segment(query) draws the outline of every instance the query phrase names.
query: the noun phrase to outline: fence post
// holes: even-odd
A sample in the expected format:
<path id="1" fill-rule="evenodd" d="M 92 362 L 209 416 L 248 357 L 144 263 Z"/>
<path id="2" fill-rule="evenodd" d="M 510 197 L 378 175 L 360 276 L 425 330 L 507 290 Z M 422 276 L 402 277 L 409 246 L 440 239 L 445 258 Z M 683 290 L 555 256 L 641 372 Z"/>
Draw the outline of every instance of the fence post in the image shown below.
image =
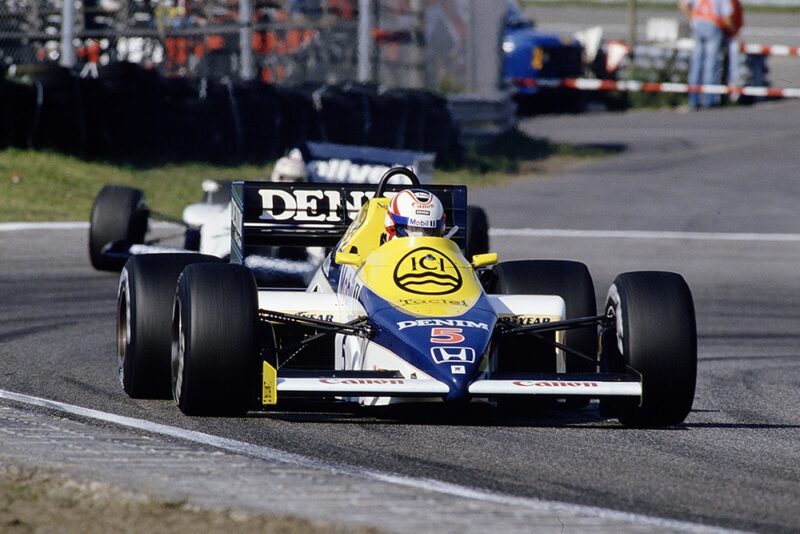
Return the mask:
<path id="1" fill-rule="evenodd" d="M 76 56 L 73 42 L 75 15 L 75 9 L 74 0 L 64 0 L 62 10 L 61 43 L 60 65 L 69 68 L 76 66 Z"/>
<path id="2" fill-rule="evenodd" d="M 637 26 L 637 0 L 628 0 L 628 34 L 629 56 L 632 60 L 635 56 L 637 33 L 636 34 Z"/>
<path id="3" fill-rule="evenodd" d="M 371 81 L 371 68 L 372 42 L 370 33 L 372 24 L 371 17 L 370 0 L 359 0 L 358 40 L 358 45 L 357 52 L 358 62 L 357 77 L 359 82 L 367 82 Z"/>
<path id="4" fill-rule="evenodd" d="M 247 80 L 254 78 L 254 67 L 252 43 L 252 0 L 239 0 L 239 23 L 240 27 L 239 32 L 240 62 L 240 79 Z"/>

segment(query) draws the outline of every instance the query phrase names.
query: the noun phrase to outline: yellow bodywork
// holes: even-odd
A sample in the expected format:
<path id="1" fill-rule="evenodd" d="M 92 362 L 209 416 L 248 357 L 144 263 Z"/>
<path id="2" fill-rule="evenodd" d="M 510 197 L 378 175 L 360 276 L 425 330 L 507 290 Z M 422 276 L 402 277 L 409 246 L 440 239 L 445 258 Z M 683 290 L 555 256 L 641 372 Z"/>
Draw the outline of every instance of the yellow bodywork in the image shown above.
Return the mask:
<path id="1" fill-rule="evenodd" d="M 363 259 L 376 249 L 381 246 L 381 237 L 385 230 L 385 217 L 389 202 L 388 198 L 374 198 L 362 207 L 356 219 L 344 234 L 337 251 L 350 254 L 357 254 Z"/>
<path id="2" fill-rule="evenodd" d="M 277 404 L 277 370 L 264 360 L 262 368 L 262 405 L 273 405 Z"/>
<path id="3" fill-rule="evenodd" d="M 381 237 L 384 233 L 385 217 L 389 199 L 375 197 L 363 206 L 358 216 L 343 238 L 337 251 L 360 256 L 362 262 L 356 276 L 363 284 L 385 300 L 413 315 L 445 317 L 463 315 L 481 295 L 481 287 L 470 264 L 466 261 L 457 245 L 449 239 L 442 237 L 418 237 L 396 238 L 381 245 Z"/>
<path id="4" fill-rule="evenodd" d="M 459 248 L 453 241 L 442 237 L 408 237 L 391 240 L 372 252 L 358 273 L 359 280 L 380 297 L 412 315 L 444 317 L 463 315 L 481 295 L 481 287 L 472 268 L 463 257 Z"/>

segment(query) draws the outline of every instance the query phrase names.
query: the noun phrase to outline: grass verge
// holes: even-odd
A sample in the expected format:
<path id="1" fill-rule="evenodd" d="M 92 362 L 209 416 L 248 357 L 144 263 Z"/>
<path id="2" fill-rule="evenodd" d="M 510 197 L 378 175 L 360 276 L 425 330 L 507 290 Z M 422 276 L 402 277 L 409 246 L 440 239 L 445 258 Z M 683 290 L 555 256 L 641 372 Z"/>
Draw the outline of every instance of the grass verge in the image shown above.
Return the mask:
<path id="1" fill-rule="evenodd" d="M 0 150 L 0 222 L 55 221 L 75 221 L 88 220 L 94 198 L 104 184 L 130 185 L 144 190 L 152 210 L 179 218 L 185 205 L 201 200 L 201 182 L 206 179 L 267 179 L 271 173 L 271 165 L 218 166 L 200 163 L 169 164 L 144 167 L 85 160 L 53 152 L 15 149 Z M 445 171 L 436 169 L 434 180 L 438 183 L 456 183 L 478 187 L 498 184 L 546 169 L 545 163 L 568 164 L 571 160 L 601 155 L 602 151 L 553 144 L 547 140 L 530 138 L 517 131 L 489 142 L 466 149 L 463 166 Z"/>
<path id="2" fill-rule="evenodd" d="M 174 164 L 146 168 L 87 161 L 53 152 L 13 149 L 0 150 L 0 221 L 51 221 L 88 220 L 93 200 L 103 185 L 110 183 L 135 186 L 144 190 L 151 208 L 178 218 L 186 204 L 199 201 L 202 194 L 200 185 L 204 179 L 253 179 L 270 176 L 270 169 L 262 166 L 249 165 L 234 167 L 222 167 L 198 163 Z"/>

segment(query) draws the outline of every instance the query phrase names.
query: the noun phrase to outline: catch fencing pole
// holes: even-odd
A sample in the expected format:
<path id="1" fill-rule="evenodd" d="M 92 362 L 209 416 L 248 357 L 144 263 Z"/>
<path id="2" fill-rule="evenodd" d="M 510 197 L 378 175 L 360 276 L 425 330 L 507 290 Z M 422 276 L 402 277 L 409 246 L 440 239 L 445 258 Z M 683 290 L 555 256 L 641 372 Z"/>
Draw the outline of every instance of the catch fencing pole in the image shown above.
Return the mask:
<path id="1" fill-rule="evenodd" d="M 64 0 L 62 8 L 61 45 L 60 64 L 65 67 L 70 68 L 76 66 L 76 56 L 73 42 L 75 15 L 75 7 L 74 0 Z"/>
<path id="2" fill-rule="evenodd" d="M 254 68 L 253 47 L 251 47 L 253 30 L 252 27 L 252 5 L 251 0 L 239 0 L 239 26 L 240 70 L 239 74 L 241 79 L 246 80 L 254 79 Z"/>
<path id="3" fill-rule="evenodd" d="M 372 77 L 371 72 L 372 43 L 371 29 L 372 25 L 370 0 L 359 0 L 358 36 L 357 55 L 357 78 L 359 82 L 370 82 Z"/>

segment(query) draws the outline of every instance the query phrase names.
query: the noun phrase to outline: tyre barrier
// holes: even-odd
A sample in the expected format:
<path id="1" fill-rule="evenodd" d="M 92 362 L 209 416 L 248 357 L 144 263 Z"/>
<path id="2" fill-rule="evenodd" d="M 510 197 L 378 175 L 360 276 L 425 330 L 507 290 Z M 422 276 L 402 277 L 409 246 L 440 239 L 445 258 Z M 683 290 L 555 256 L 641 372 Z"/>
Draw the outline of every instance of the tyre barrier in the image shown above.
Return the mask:
<path id="1" fill-rule="evenodd" d="M 37 90 L 34 86 L 12 82 L 0 78 L 0 149 L 11 146 L 20 148 L 29 146 L 29 141 L 32 132 L 37 104 Z"/>
<path id="2" fill-rule="evenodd" d="M 56 150 L 82 157 L 131 162 L 177 161 L 188 160 L 222 163 L 270 161 L 307 141 L 311 141 L 435 152 L 438 164 L 447 166 L 459 161 L 461 154 L 458 127 L 452 119 L 445 99 L 427 90 L 385 89 L 369 84 L 346 83 L 331 85 L 270 86 L 259 81 L 233 81 L 228 78 L 166 78 L 137 64 L 120 62 L 99 67 L 97 78 L 78 78 L 73 71 L 52 65 L 35 65 L 17 70 L 22 80 L 0 80 L 0 148 L 9 146 Z"/>

